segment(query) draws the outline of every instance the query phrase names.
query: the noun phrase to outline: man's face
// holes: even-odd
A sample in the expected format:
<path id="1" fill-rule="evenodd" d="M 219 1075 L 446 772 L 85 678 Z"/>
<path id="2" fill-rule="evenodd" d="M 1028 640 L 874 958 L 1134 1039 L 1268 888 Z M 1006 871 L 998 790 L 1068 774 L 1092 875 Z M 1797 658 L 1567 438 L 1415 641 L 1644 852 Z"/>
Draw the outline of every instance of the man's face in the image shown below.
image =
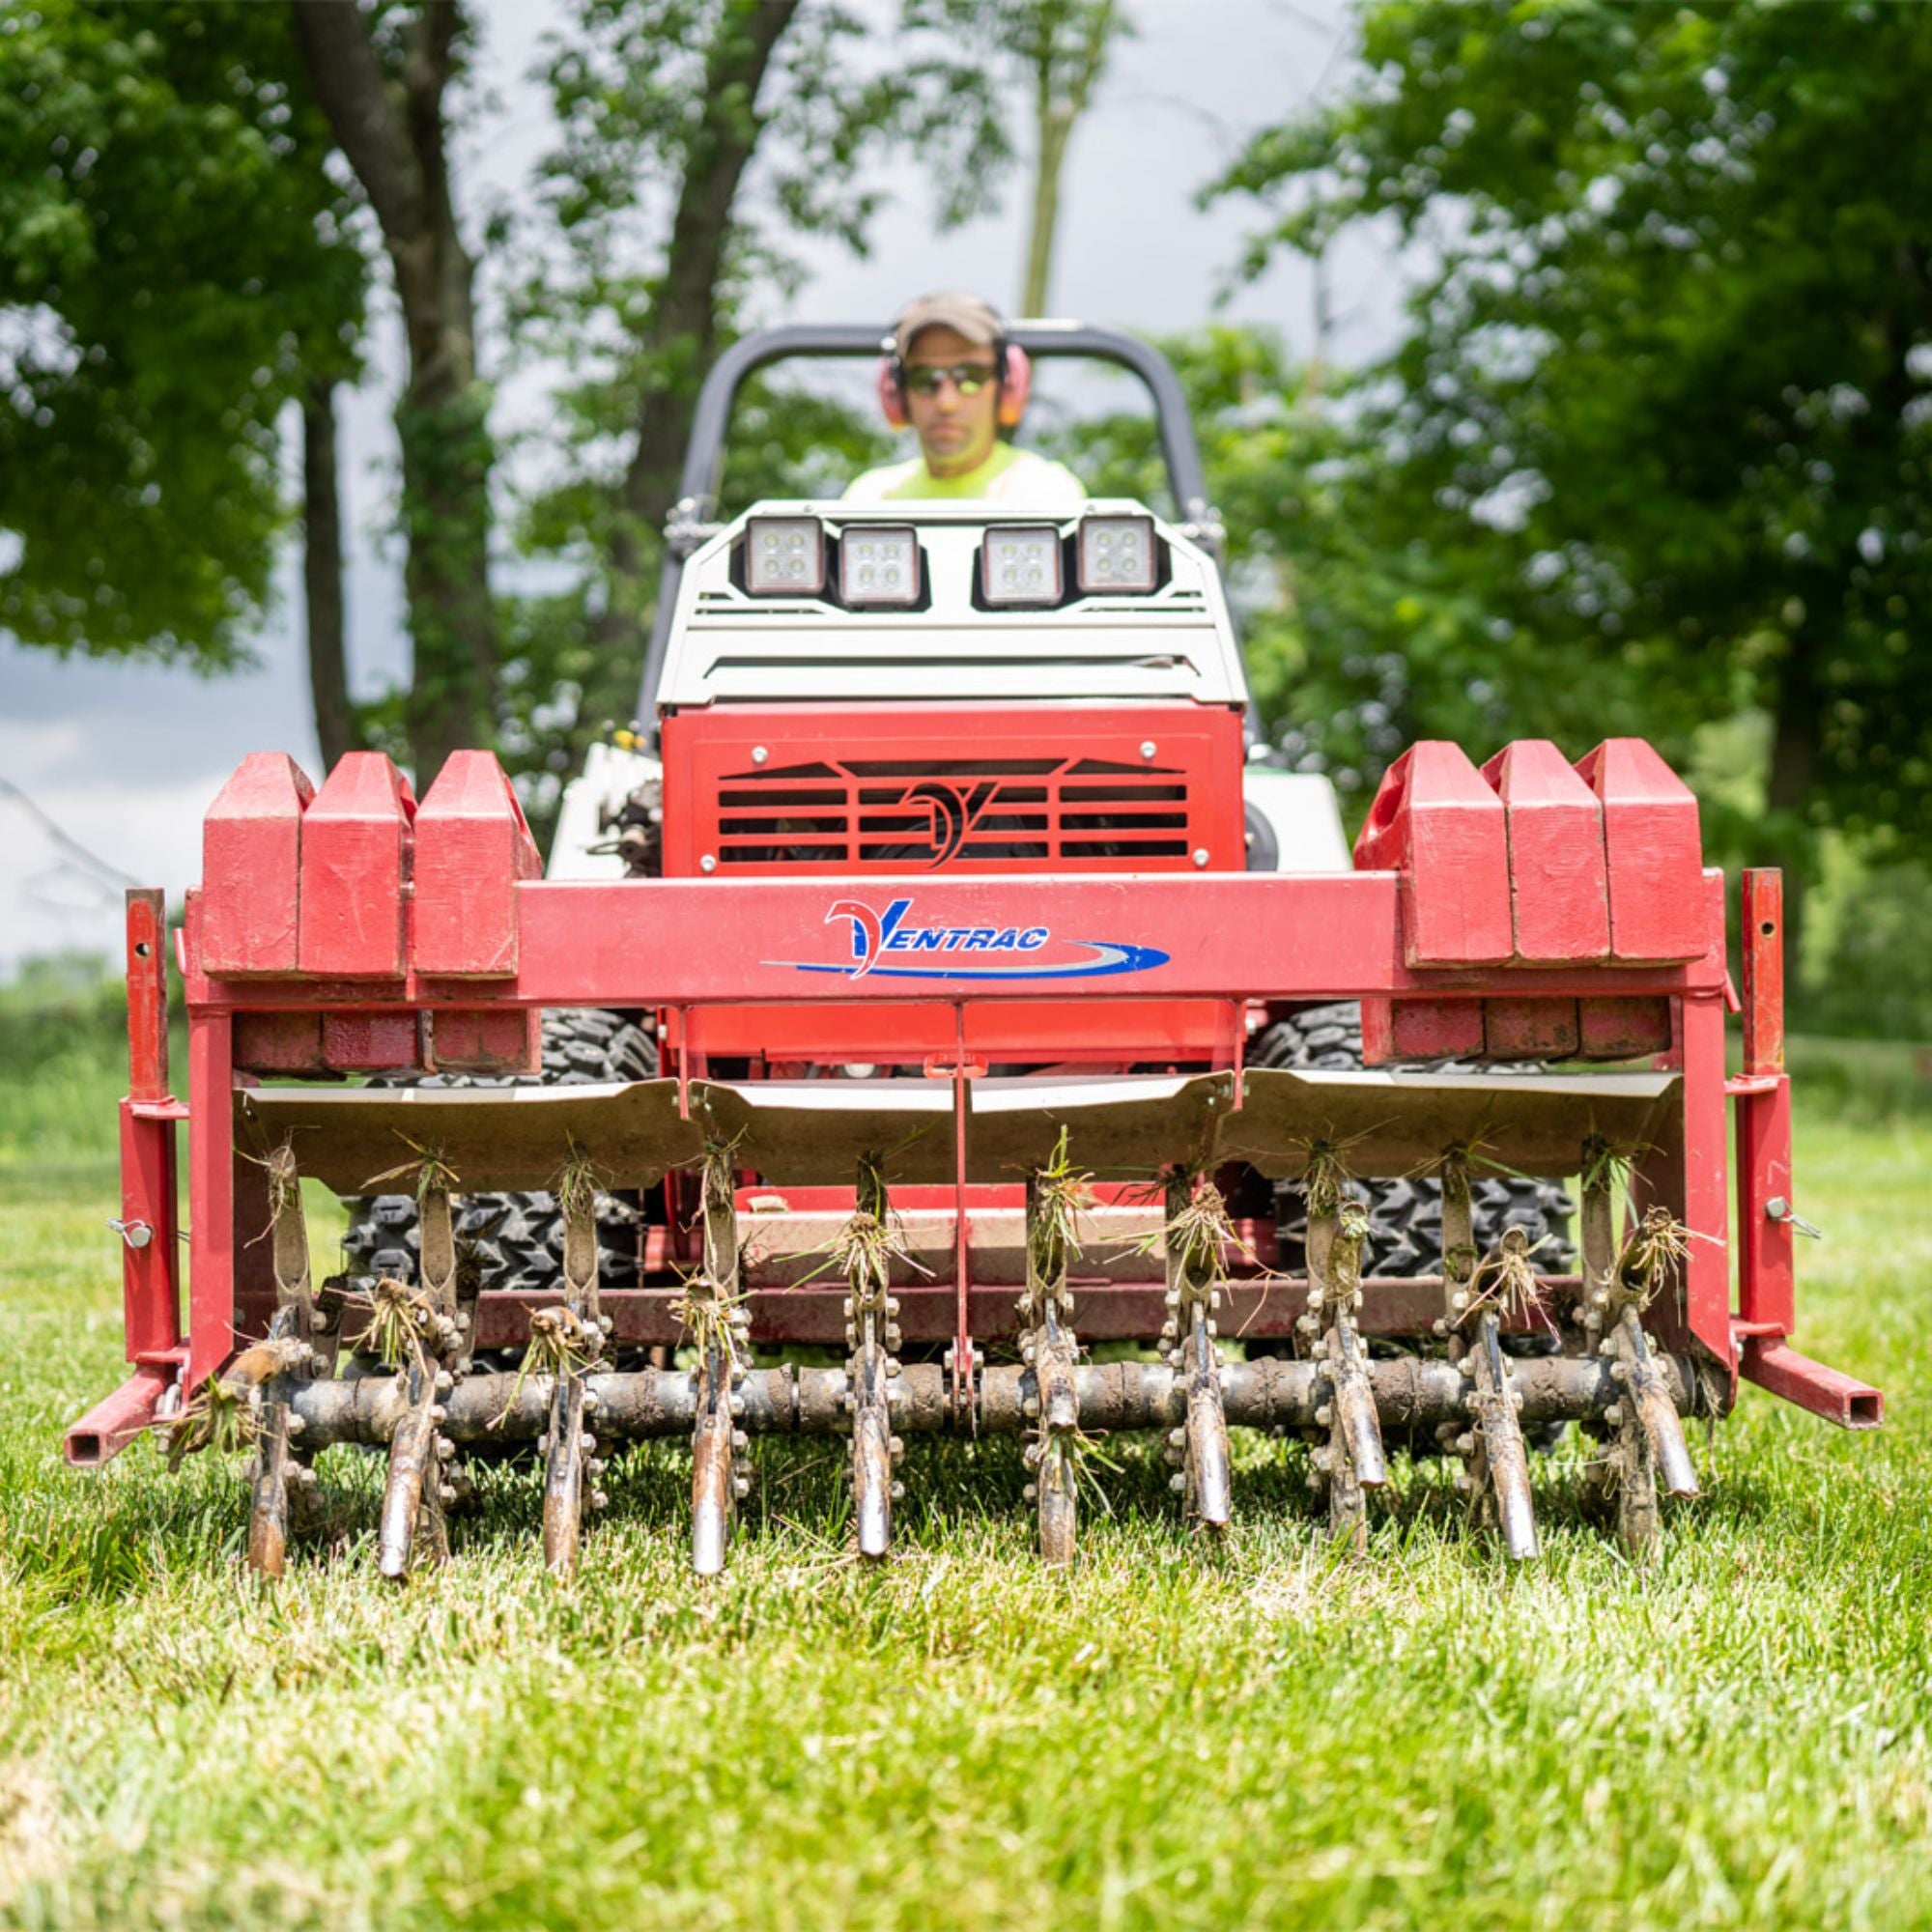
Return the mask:
<path id="1" fill-rule="evenodd" d="M 978 468 L 991 453 L 996 439 L 999 385 L 994 378 L 995 353 L 991 346 L 972 343 L 949 327 L 934 326 L 921 330 L 909 347 L 904 363 L 906 409 L 921 443 L 929 471 L 936 476 L 961 475 Z M 972 395 L 964 394 L 950 371 L 968 369 L 984 372 L 985 379 Z M 950 372 L 931 388 L 924 387 L 939 370 Z"/>

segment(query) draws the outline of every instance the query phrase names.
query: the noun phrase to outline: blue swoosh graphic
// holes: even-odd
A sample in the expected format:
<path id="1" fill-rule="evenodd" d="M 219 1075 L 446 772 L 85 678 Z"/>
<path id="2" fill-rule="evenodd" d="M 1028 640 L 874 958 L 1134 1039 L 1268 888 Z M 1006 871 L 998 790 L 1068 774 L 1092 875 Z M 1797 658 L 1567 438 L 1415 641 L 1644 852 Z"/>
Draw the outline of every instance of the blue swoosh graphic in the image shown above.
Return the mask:
<path id="1" fill-rule="evenodd" d="M 1157 949 L 1115 943 L 1067 940 L 1067 944 L 1091 946 L 1100 956 L 1092 961 L 1072 965 L 1040 967 L 1026 966 L 952 969 L 948 968 L 873 965 L 864 974 L 869 980 L 885 978 L 985 981 L 1018 979 L 1056 979 L 1110 976 L 1151 969 L 1168 963 L 1171 955 Z M 858 967 L 818 962 L 766 960 L 761 965 L 857 978 Z"/>

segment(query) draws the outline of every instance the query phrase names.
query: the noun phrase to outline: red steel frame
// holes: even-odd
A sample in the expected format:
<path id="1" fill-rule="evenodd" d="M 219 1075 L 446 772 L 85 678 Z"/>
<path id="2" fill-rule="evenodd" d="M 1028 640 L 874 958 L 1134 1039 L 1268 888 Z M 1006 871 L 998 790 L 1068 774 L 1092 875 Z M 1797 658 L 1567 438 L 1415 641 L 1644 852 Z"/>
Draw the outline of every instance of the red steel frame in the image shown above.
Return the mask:
<path id="1" fill-rule="evenodd" d="M 839 877 L 840 897 L 921 896 L 923 912 L 958 925 L 1019 925 L 1049 906 L 1055 930 L 1159 946 L 1168 954 L 1146 996 L 1062 990 L 1049 999 L 1016 980 L 913 998 L 867 980 L 864 1009 L 887 1007 L 930 1073 L 952 1079 L 962 1118 L 967 1083 L 992 1054 L 1044 1037 L 1077 1011 L 1100 1017 L 1125 1040 L 1162 1033 L 1135 1016 L 1197 1005 L 1237 1017 L 1251 999 L 1290 1002 L 1402 994 L 1457 1002 L 1502 996 L 1662 995 L 1675 1011 L 1675 1044 L 1662 1063 L 1683 1071 L 1682 1215 L 1692 1230 L 1685 1324 L 1719 1366 L 1849 1427 L 1877 1424 L 1883 1397 L 1784 1347 L 1794 1321 L 1790 1222 L 1772 1218 L 1765 1204 L 1791 1197 L 1791 1095 L 1782 1064 L 1778 873 L 1745 874 L 1745 1073 L 1726 1080 L 1722 873 L 1705 872 L 1707 951 L 1683 965 L 1433 970 L 1404 964 L 1397 874 L 1369 871 L 1337 877 L 1215 873 L 1133 877 Z M 152 1419 L 160 1394 L 184 1368 L 189 1386 L 221 1368 L 236 1348 L 236 1308 L 247 1262 L 235 1229 L 256 1208 L 237 1199 L 253 1169 L 236 1157 L 229 1127 L 237 1014 L 308 1012 L 371 1017 L 598 1005 L 654 1006 L 695 1018 L 732 1009 L 799 1014 L 851 1009 L 858 981 L 789 963 L 837 956 L 825 919 L 828 880 L 747 878 L 607 884 L 523 880 L 514 887 L 515 973 L 485 982 L 404 972 L 395 978 L 212 978 L 201 967 L 201 899 L 191 898 L 180 951 L 189 1015 L 189 1106 L 168 1093 L 160 895 L 128 896 L 129 1094 L 122 1106 L 122 1177 L 128 1354 L 138 1374 L 67 1435 L 71 1461 L 103 1462 Z M 174 1202 L 176 1125 L 195 1122 L 189 1151 L 189 1309 L 182 1330 Z M 1739 1302 L 1733 1315 L 1727 1234 L 1727 1102 L 1736 1105 Z M 970 1361 L 968 1215 L 959 1211 L 955 1285 L 960 1375 Z"/>

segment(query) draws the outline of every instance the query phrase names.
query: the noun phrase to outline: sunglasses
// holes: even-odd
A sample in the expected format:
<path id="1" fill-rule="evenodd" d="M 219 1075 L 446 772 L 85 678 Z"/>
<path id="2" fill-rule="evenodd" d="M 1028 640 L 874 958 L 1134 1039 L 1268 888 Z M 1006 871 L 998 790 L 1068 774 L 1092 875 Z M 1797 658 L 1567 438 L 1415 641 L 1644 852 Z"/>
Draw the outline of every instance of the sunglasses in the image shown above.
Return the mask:
<path id="1" fill-rule="evenodd" d="M 996 371 L 991 365 L 960 364 L 952 366 L 915 365 L 904 369 L 903 380 L 907 389 L 924 396 L 936 395 L 942 384 L 950 381 L 962 397 L 973 397 L 984 386 L 996 381 Z"/>

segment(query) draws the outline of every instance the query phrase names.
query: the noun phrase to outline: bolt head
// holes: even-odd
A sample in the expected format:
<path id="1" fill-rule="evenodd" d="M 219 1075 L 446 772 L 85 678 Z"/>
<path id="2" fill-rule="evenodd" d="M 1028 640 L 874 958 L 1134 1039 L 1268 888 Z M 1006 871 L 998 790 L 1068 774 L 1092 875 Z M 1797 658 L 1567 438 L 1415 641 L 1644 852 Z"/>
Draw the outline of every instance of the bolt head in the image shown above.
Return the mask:
<path id="1" fill-rule="evenodd" d="M 891 1435 L 889 1439 L 889 1454 L 895 1458 L 902 1456 L 904 1452 L 904 1444 L 902 1438 L 896 1435 Z"/>
<path id="2" fill-rule="evenodd" d="M 1036 1502 L 1037 1498 L 1037 1485 L 1030 1483 L 1023 1488 L 1023 1499 L 1028 1503 Z"/>
<path id="3" fill-rule="evenodd" d="M 734 1478 L 733 1485 L 734 1493 L 738 1498 L 743 1499 L 749 1495 L 752 1486 L 750 1476 L 741 1475 Z"/>
<path id="4" fill-rule="evenodd" d="M 1176 1493 L 1184 1493 L 1186 1487 L 1186 1477 L 1184 1472 L 1177 1471 L 1170 1479 L 1169 1488 Z"/>
<path id="5" fill-rule="evenodd" d="M 458 1491 L 450 1484 L 440 1484 L 438 1489 L 439 1501 L 445 1505 L 454 1504 L 458 1499 Z"/>
<path id="6" fill-rule="evenodd" d="M 1151 760 L 1156 754 L 1156 746 L 1154 740 L 1142 741 L 1140 748 L 1140 755 L 1145 760 Z"/>
<path id="7" fill-rule="evenodd" d="M 769 749 L 761 744 L 753 748 L 752 754 L 753 762 L 758 765 L 764 765 L 769 759 Z"/>
<path id="8" fill-rule="evenodd" d="M 1331 1426 L 1333 1417 L 1332 1406 L 1323 1403 L 1316 1408 L 1315 1421 L 1317 1426 L 1324 1429 Z"/>
<path id="9" fill-rule="evenodd" d="M 891 1483 L 889 1490 L 890 1499 L 895 1502 L 903 1501 L 906 1492 L 904 1484 L 896 1480 Z"/>
<path id="10" fill-rule="evenodd" d="M 1620 1404 L 1610 1404 L 1604 1412 L 1604 1421 L 1611 1427 L 1620 1427 L 1623 1421 L 1623 1410 Z"/>
<path id="11" fill-rule="evenodd" d="M 600 1489 L 593 1489 L 588 1495 L 588 1505 L 591 1510 L 601 1512 L 609 1507 L 608 1493 Z"/>
<path id="12" fill-rule="evenodd" d="M 717 867 L 717 861 L 714 855 L 708 853 L 701 855 L 699 862 L 700 871 L 706 874 L 714 872 Z"/>

